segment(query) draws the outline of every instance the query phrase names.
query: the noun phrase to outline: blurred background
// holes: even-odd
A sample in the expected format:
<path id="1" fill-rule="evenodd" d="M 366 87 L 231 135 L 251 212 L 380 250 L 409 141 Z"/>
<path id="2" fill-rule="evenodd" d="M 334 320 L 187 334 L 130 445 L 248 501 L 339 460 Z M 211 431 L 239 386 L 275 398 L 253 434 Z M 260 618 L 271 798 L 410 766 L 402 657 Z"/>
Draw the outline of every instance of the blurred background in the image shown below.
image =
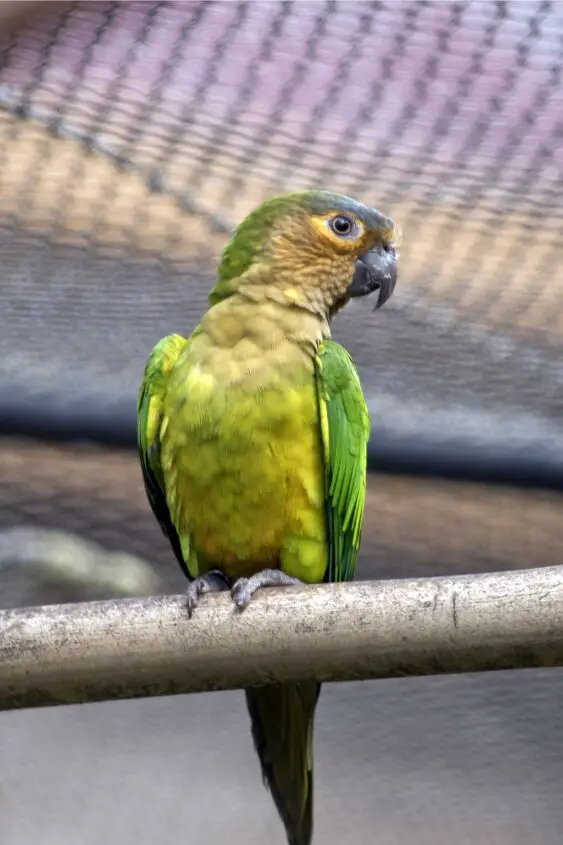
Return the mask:
<path id="1" fill-rule="evenodd" d="M 563 2 L 503 2 L 308 2 L 190 2 L 2 3 L 0 9 L 0 607 L 182 590 L 185 582 L 147 506 L 135 451 L 135 397 L 148 351 L 163 334 L 191 331 L 203 311 L 219 255 L 230 230 L 258 201 L 281 191 L 317 186 L 350 193 L 391 215 L 403 230 L 399 286 L 391 302 L 375 315 L 356 300 L 336 322 L 335 333 L 356 359 L 375 423 L 360 577 L 373 578 L 501 570 L 559 563 L 563 536 L 563 203 Z M 559 845 L 563 839 L 563 751 L 559 718 L 563 673 L 547 670 L 325 686 L 317 715 L 317 843 Z M 283 832 L 259 777 L 241 693 L 215 694 L 0 714 L 2 845 L 185 842 L 216 845 L 230 840 L 283 845 Z"/>

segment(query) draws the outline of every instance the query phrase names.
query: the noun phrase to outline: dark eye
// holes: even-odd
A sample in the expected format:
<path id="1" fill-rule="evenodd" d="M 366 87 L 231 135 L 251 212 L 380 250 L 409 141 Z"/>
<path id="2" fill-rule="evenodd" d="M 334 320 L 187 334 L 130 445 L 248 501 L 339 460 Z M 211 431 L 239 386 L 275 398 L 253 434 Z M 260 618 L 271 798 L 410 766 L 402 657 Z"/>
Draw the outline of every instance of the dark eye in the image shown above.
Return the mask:
<path id="1" fill-rule="evenodd" d="M 354 220 L 347 216 L 343 215 L 338 215 L 330 220 L 330 227 L 335 234 L 341 236 L 345 236 L 351 233 L 354 228 Z"/>

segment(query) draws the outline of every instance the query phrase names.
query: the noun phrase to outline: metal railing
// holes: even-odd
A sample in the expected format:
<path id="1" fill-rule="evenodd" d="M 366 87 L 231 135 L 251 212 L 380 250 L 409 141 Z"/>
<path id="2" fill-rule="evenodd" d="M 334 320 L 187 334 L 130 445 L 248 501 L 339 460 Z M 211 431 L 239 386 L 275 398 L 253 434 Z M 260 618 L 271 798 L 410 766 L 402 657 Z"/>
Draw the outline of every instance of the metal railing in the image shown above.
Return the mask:
<path id="1" fill-rule="evenodd" d="M 470 576 L 330 585 L 262 591 L 241 614 L 235 610 L 229 596 L 205 596 L 190 620 L 181 597 L 133 599 L 0 611 L 0 709 L 5 709 L 249 687 L 269 683 L 287 683 L 315 677 L 322 682 L 516 668 L 563 666 L 563 566 L 531 570 Z"/>

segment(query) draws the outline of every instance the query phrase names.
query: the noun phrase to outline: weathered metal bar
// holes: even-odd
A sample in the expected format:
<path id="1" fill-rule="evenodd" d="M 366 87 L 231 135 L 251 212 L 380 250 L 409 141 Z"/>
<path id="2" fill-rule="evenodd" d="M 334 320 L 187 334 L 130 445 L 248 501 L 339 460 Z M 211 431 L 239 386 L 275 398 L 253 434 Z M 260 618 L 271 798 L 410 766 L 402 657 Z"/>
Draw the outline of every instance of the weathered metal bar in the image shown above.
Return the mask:
<path id="1" fill-rule="evenodd" d="M 332 681 L 563 665 L 563 567 L 467 576 L 388 581 L 262 590 L 242 613 L 235 610 L 228 595 L 205 596 L 189 620 L 182 597 L 172 596 L 17 609 L 0 612 L 0 709 L 7 709 L 247 687 L 266 683 L 296 681 L 314 676 L 323 681 Z"/>

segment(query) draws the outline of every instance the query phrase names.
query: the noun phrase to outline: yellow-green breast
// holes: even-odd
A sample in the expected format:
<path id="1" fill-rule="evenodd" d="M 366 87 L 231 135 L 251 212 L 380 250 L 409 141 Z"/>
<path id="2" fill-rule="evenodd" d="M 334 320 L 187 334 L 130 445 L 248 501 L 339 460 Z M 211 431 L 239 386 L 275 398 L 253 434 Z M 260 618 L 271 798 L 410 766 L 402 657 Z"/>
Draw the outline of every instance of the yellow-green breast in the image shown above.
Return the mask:
<path id="1" fill-rule="evenodd" d="M 289 574 L 309 582 L 321 581 L 327 564 L 327 542 L 323 456 L 314 369 L 314 348 L 327 330 L 316 317 L 265 300 L 252 306 L 233 297 L 211 309 L 189 340 L 171 376 L 166 397 L 162 430 L 162 457 L 168 504 L 173 522 L 189 548 L 188 566 L 193 577 L 211 568 L 218 568 L 233 578 L 278 565 Z"/>

